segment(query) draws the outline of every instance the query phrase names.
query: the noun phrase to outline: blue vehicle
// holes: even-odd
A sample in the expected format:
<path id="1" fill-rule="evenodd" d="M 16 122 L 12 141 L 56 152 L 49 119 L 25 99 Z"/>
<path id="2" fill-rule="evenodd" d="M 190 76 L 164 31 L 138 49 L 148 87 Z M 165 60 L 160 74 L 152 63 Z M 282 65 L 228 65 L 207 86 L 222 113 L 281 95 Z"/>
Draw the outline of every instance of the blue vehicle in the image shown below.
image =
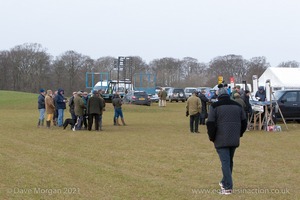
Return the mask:
<path id="1" fill-rule="evenodd" d="M 214 95 L 216 90 L 210 87 L 198 87 L 197 90 L 199 92 L 204 89 L 206 92 L 205 96 L 209 99 L 211 99 Z"/>

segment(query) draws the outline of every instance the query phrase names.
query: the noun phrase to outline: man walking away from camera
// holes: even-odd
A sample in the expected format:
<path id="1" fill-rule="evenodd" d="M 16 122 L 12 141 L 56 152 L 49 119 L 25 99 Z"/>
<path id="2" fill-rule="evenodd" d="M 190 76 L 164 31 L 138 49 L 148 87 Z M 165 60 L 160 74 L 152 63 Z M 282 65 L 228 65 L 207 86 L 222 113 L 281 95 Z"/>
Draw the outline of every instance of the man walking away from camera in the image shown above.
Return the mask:
<path id="1" fill-rule="evenodd" d="M 230 99 L 228 93 L 225 88 L 220 88 L 218 94 L 218 101 L 214 103 L 210 106 L 208 118 L 207 123 L 207 128 L 208 132 L 209 140 L 213 142 L 220 159 L 222 167 L 223 178 L 219 183 L 222 189 L 220 194 L 231 194 L 233 187 L 232 175 L 233 165 L 233 160 L 235 149 L 239 146 L 240 142 L 240 137 L 242 137 L 247 127 L 247 123 L 244 110 L 240 104 Z"/>
<path id="2" fill-rule="evenodd" d="M 192 96 L 189 97 L 186 104 L 186 116 L 190 115 L 190 132 L 193 133 L 200 133 L 198 129 L 199 125 L 199 119 L 201 108 L 201 102 L 197 95 L 197 91 L 194 91 L 192 95 Z"/>

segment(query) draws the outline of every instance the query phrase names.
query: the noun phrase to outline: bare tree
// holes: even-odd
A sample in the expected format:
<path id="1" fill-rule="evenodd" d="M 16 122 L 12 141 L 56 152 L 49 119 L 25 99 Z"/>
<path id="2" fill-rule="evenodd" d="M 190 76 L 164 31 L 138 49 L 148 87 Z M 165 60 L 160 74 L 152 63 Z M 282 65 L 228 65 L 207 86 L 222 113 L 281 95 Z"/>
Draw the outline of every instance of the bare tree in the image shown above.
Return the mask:
<path id="1" fill-rule="evenodd" d="M 11 67 L 13 75 L 13 86 L 14 90 L 26 91 L 31 92 L 37 92 L 39 88 L 46 86 L 46 72 L 49 68 L 50 60 L 51 59 L 50 55 L 46 53 L 46 50 L 42 48 L 40 44 L 33 43 L 31 44 L 25 44 L 14 47 L 9 53 L 9 60 L 8 65 Z"/>
<path id="2" fill-rule="evenodd" d="M 207 80 L 208 80 L 206 71 L 207 65 L 204 63 L 199 63 L 197 59 L 189 57 L 184 57 L 182 63 L 182 67 L 184 80 L 182 86 L 186 87 L 191 86 L 195 87 L 204 86 Z"/>
<path id="3" fill-rule="evenodd" d="M 229 82 L 230 77 L 234 77 L 236 82 L 239 83 L 243 81 L 247 72 L 246 70 L 245 61 L 242 56 L 238 55 L 228 55 L 224 56 L 220 56 L 215 58 L 210 62 L 209 67 L 209 75 L 211 79 L 207 82 L 211 85 L 215 85 L 217 84 L 218 76 L 223 76 L 223 80 L 226 82 Z"/>
<path id="4" fill-rule="evenodd" d="M 11 67 L 9 63 L 9 51 L 1 51 L 0 54 L 0 72 L 1 70 L 0 77 L 0 89 L 3 90 L 12 90 L 13 88 L 11 84 L 13 80 L 12 81 L 13 77 L 12 72 L 10 67 Z"/>
<path id="5" fill-rule="evenodd" d="M 169 58 L 164 58 L 160 59 L 157 59 L 150 62 L 150 67 L 153 73 L 157 75 L 158 84 L 162 86 L 171 86 L 178 87 L 184 79 L 184 77 L 182 77 L 183 72 L 181 64 L 181 62 L 179 59 Z"/>
<path id="6" fill-rule="evenodd" d="M 253 82 L 252 81 L 252 77 L 253 75 L 257 75 L 259 78 L 267 68 L 270 67 L 270 64 L 267 62 L 265 57 L 253 57 L 248 61 L 246 62 L 247 68 L 247 72 L 245 80 L 249 83 Z"/>
<path id="7" fill-rule="evenodd" d="M 74 91 L 83 90 L 85 87 L 85 73 L 81 70 L 85 68 L 86 68 L 88 64 L 86 63 L 90 62 L 90 58 L 88 56 L 84 56 L 74 51 L 67 51 L 55 59 L 53 67 L 56 75 L 56 81 L 59 86 L 57 87 L 62 87 L 66 90 L 67 94 L 72 94 L 70 93 Z"/>

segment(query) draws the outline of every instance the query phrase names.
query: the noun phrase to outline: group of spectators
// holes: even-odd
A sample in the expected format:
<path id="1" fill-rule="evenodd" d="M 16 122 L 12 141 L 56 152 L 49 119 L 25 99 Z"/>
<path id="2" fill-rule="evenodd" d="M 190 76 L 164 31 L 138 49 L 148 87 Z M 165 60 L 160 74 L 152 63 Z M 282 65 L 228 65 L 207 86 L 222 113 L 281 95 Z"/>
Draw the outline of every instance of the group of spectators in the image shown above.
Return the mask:
<path id="1" fill-rule="evenodd" d="M 44 89 L 40 89 L 40 93 L 38 97 L 38 106 L 39 114 L 38 127 L 43 126 L 44 126 L 44 121 L 45 115 L 46 113 L 46 123 L 48 128 L 49 128 L 52 120 L 54 125 L 63 126 L 64 109 L 66 109 L 66 105 L 67 99 L 63 97 L 64 91 L 65 90 L 59 89 L 60 90 L 54 92 L 50 90 L 45 91 Z"/>
<path id="2" fill-rule="evenodd" d="M 186 116 L 190 116 L 190 131 L 193 133 L 199 133 L 198 124 L 206 124 L 209 140 L 212 141 L 220 159 L 223 177 L 219 183 L 221 190 L 220 194 L 228 195 L 232 194 L 233 188 L 232 174 L 233 168 L 233 159 L 236 148 L 240 146 L 240 137 L 242 137 L 248 126 L 248 118 L 252 112 L 252 107 L 250 103 L 250 91 L 241 89 L 239 85 L 238 85 L 231 90 L 227 84 L 219 84 L 214 97 L 211 98 L 216 100 L 212 101 L 205 97 L 205 89 L 200 92 L 194 91 L 191 97 L 188 98 L 186 106 Z M 255 96 L 260 101 L 265 101 L 266 97 L 266 93 L 264 87 L 260 86 Z M 210 102 L 209 111 L 207 113 L 207 103 Z"/>
<path id="3" fill-rule="evenodd" d="M 64 89 L 59 89 L 53 93 L 52 90 L 47 90 L 47 92 L 42 88 L 38 97 L 38 104 L 39 116 L 38 127 L 44 126 L 44 119 L 46 114 L 46 124 L 47 128 L 50 128 L 52 120 L 54 126 L 62 127 L 66 128 L 67 125 L 70 124 L 73 131 L 82 130 L 87 130 L 91 131 L 94 121 L 95 123 L 95 130 L 99 131 L 103 130 L 102 127 L 102 116 L 106 106 L 105 101 L 102 97 L 102 91 L 93 91 L 92 95 L 82 91 L 74 92 L 71 98 L 67 99 L 64 95 Z M 126 125 L 124 119 L 122 108 L 122 100 L 119 94 L 114 94 L 112 101 L 114 108 L 114 118 L 113 116 L 114 125 L 120 125 L 118 120 L 120 116 L 123 125 Z M 66 109 L 68 105 L 71 118 L 64 119 L 64 112 Z"/>

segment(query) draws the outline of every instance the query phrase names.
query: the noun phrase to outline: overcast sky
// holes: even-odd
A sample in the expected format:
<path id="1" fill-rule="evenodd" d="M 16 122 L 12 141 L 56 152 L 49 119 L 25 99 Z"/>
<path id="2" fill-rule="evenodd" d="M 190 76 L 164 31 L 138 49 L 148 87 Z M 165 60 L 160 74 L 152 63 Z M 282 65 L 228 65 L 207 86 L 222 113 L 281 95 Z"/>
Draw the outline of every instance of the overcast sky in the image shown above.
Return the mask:
<path id="1" fill-rule="evenodd" d="M 208 62 L 215 57 L 231 54 L 241 55 L 246 59 L 258 56 L 265 56 L 272 66 L 277 66 L 280 62 L 295 60 L 300 62 L 300 0 L 0 0 L 0 23 L 1 27 L 0 50 L 9 50 L 17 45 L 21 45 L 25 43 L 40 43 L 52 56 L 57 56 L 68 50 L 72 50 L 95 59 L 105 56 L 141 56 L 147 63 L 154 59 L 166 57 L 171 57 L 181 59 L 188 56 L 195 58 L 200 62 Z"/>

